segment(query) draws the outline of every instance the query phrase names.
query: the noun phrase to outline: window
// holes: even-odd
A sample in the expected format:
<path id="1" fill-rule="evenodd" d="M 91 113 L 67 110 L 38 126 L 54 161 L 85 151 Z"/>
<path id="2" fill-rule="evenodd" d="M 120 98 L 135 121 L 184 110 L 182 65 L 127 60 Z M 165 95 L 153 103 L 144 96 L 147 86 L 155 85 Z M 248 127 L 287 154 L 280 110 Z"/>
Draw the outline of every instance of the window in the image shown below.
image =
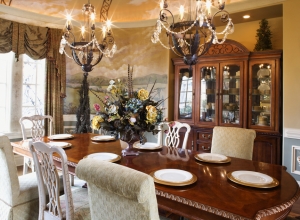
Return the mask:
<path id="1" fill-rule="evenodd" d="M 5 133 L 11 138 L 21 137 L 21 133 L 19 121 L 20 117 L 29 115 L 40 114 L 44 114 L 44 103 L 45 77 L 46 73 L 45 66 L 45 59 L 41 60 L 34 60 L 25 54 L 20 56 L 18 62 L 14 62 L 14 53 L 12 52 L 5 54 L 0 54 L 0 65 L 5 67 L 5 74 L 1 73 L 0 82 L 0 119 L 2 123 L 0 123 L 0 132 Z M 32 126 L 29 124 L 24 126 L 26 127 Z"/>
<path id="2" fill-rule="evenodd" d="M 44 115 L 44 99 L 45 91 L 44 93 L 45 87 L 45 59 L 41 60 L 33 60 L 28 56 L 24 54 L 23 57 L 23 90 L 22 95 L 23 93 L 22 102 L 22 116 L 39 115 Z M 24 120 L 25 127 L 31 127 L 31 124 L 27 124 Z"/>
<path id="3" fill-rule="evenodd" d="M 1 99 L 0 106 L 0 132 L 7 131 L 11 130 L 10 129 L 10 114 L 11 110 L 10 105 L 10 99 L 11 79 L 12 65 L 14 54 L 13 52 L 9 52 L 11 53 L 0 54 L 1 77 L 0 78 L 0 101 Z"/>

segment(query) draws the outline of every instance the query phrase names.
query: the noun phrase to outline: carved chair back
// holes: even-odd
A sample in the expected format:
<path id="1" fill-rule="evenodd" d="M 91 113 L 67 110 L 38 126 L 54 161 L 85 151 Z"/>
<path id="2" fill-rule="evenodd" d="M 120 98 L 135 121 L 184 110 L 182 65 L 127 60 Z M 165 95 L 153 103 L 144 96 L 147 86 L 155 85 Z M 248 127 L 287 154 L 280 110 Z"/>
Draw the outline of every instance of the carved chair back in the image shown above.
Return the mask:
<path id="1" fill-rule="evenodd" d="M 32 139 L 35 143 L 35 141 L 41 141 L 43 137 L 45 134 L 45 127 L 44 123 L 46 122 L 46 119 L 48 119 L 50 124 L 50 127 L 49 136 L 52 135 L 53 117 L 49 115 L 34 115 L 32 116 L 25 116 L 20 118 L 19 122 L 21 126 L 21 128 L 23 140 L 26 140 L 27 138 L 26 132 L 25 125 L 24 121 L 28 120 L 32 122 L 31 132 Z"/>
<path id="2" fill-rule="evenodd" d="M 177 121 L 174 121 L 170 122 L 163 122 L 159 124 L 158 128 L 160 131 L 158 134 L 158 144 L 162 145 L 171 146 L 176 148 L 179 146 L 180 142 L 180 131 L 182 132 L 185 128 L 185 132 L 181 148 L 184 149 L 186 148 L 187 144 L 188 137 L 191 130 L 191 126 L 186 123 L 182 123 Z"/>
<path id="3" fill-rule="evenodd" d="M 39 195 L 40 199 L 39 212 L 39 219 L 50 219 L 49 216 L 51 216 L 55 219 L 63 219 L 63 216 L 66 216 L 66 219 L 74 219 L 74 212 L 73 201 L 70 184 L 69 176 L 68 174 L 67 157 L 63 149 L 59 147 L 49 145 L 43 142 L 38 141 L 30 143 L 30 150 L 33 156 L 34 161 L 36 168 L 37 177 L 39 186 Z M 62 208 L 59 196 L 60 196 L 59 177 L 56 167 L 53 161 L 53 152 L 59 155 L 61 159 L 62 169 L 63 182 L 65 195 L 65 213 L 62 212 Z M 49 195 L 49 202 L 47 206 L 46 202 L 46 191 Z"/>

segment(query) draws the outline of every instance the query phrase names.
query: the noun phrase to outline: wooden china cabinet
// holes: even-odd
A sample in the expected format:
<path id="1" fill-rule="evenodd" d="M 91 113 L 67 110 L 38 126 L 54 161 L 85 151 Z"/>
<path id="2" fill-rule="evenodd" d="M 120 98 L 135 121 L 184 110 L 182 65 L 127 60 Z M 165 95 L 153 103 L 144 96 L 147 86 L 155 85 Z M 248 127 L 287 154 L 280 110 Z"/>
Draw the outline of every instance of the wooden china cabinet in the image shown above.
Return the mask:
<path id="1" fill-rule="evenodd" d="M 214 126 L 226 126 L 248 128 L 256 130 L 256 136 L 253 153 L 253 160 L 277 164 L 281 164 L 282 117 L 282 94 L 281 86 L 282 82 L 281 71 L 281 50 L 274 50 L 258 52 L 251 52 L 238 42 L 231 40 L 226 40 L 224 44 L 220 45 L 213 45 L 205 55 L 199 57 L 198 62 L 190 71 L 188 66 L 184 64 L 182 58 L 175 58 L 173 61 L 175 68 L 174 120 L 190 124 L 192 128 L 189 138 L 187 147 L 202 152 L 210 152 L 212 136 Z"/>

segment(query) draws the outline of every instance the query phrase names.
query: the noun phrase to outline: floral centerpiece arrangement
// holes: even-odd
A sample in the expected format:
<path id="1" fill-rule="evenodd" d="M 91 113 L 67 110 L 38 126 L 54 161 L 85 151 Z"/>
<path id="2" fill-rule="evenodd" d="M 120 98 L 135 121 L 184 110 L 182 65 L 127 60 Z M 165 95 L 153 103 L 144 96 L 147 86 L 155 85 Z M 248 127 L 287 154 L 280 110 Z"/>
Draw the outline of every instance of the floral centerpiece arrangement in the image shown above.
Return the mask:
<path id="1" fill-rule="evenodd" d="M 154 101 L 151 96 L 155 83 L 154 84 L 149 92 L 145 89 L 140 89 L 137 91 L 133 91 L 132 82 L 132 72 L 128 71 L 128 83 L 126 84 L 119 79 L 110 81 L 110 84 L 107 88 L 107 94 L 102 100 L 95 92 L 91 91 L 100 101 L 104 108 L 101 112 L 101 106 L 97 103 L 93 104 L 96 111 L 96 115 L 92 120 L 92 129 L 98 130 L 101 128 L 107 131 L 125 141 L 131 141 L 135 135 L 138 135 L 140 141 L 143 145 L 146 141 L 146 139 L 143 132 L 151 132 L 155 134 L 159 131 L 155 126 L 162 121 L 163 115 L 163 108 L 159 107 L 164 100 Z"/>

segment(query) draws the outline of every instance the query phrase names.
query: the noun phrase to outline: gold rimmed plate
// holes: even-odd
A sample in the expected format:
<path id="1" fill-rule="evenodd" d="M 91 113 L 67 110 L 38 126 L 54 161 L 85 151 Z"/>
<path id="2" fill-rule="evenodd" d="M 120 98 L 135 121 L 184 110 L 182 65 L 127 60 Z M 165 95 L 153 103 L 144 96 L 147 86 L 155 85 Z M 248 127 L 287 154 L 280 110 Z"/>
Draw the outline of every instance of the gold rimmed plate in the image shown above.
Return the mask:
<path id="1" fill-rule="evenodd" d="M 263 182 L 259 181 L 257 183 L 254 181 L 244 181 L 241 179 L 236 178 L 233 174 L 235 171 L 227 173 L 227 178 L 233 182 L 242 185 L 257 188 L 273 188 L 279 185 L 279 181 L 273 177 L 267 176 L 271 178 L 271 181 L 267 181 L 266 183 L 261 183 Z M 261 176 L 257 176 L 257 178 L 261 178 Z M 253 172 L 253 174 L 255 173 L 257 172 Z"/>
<path id="2" fill-rule="evenodd" d="M 57 140 L 70 139 L 74 137 L 73 135 L 69 134 L 54 134 L 56 135 L 52 135 L 48 137 L 48 139 L 53 140 Z"/>
<path id="3" fill-rule="evenodd" d="M 51 142 L 47 143 L 51 146 L 53 146 L 63 148 L 67 148 L 72 146 L 72 144 L 65 142 Z"/>
<path id="4" fill-rule="evenodd" d="M 115 137 L 114 136 L 106 135 L 98 135 L 100 136 L 95 136 L 91 138 L 92 141 L 99 142 L 111 141 L 115 140 Z"/>
<path id="5" fill-rule="evenodd" d="M 196 182 L 197 181 L 197 177 L 193 174 L 189 172 L 186 171 L 180 172 L 182 170 L 170 169 L 163 169 L 165 170 L 160 170 L 152 172 L 149 175 L 153 177 L 154 182 L 165 185 L 172 186 L 183 186 L 190 185 Z M 168 177 L 166 178 L 161 177 L 164 175 L 168 176 L 169 175 L 176 175 L 178 174 L 180 176 L 175 177 L 175 182 L 173 178 L 173 180 L 167 181 Z M 183 172 L 187 172 L 189 175 L 184 174 Z M 157 172 L 162 172 L 158 175 L 157 176 Z M 182 179 L 182 181 L 179 180 Z"/>
<path id="6" fill-rule="evenodd" d="M 202 162 L 213 163 L 227 163 L 231 161 L 231 158 L 228 157 L 223 155 L 217 154 L 207 153 L 203 153 L 201 154 L 197 154 L 194 156 L 196 160 L 198 160 Z"/>
<path id="7" fill-rule="evenodd" d="M 103 161 L 111 162 L 115 162 L 120 160 L 121 158 L 121 156 L 113 153 L 99 152 L 101 153 L 96 153 L 90 154 L 84 157 L 85 158 L 91 158 Z"/>
<path id="8" fill-rule="evenodd" d="M 133 144 L 133 148 L 139 149 L 142 150 L 154 150 L 162 148 L 162 146 L 157 144 L 158 143 L 148 142 L 144 143 L 146 144 L 142 144 L 138 141 Z"/>

